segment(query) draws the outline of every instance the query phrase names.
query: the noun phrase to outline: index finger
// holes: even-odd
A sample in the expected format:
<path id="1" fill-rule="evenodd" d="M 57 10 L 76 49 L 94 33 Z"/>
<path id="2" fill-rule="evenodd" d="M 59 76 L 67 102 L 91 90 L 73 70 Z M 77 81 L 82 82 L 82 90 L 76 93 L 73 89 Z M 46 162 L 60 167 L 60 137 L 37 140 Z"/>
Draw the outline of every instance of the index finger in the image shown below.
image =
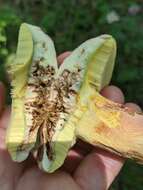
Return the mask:
<path id="1" fill-rule="evenodd" d="M 0 82 L 0 116 L 1 114 L 1 113 L 4 107 L 5 99 L 5 88 L 2 82 Z"/>
<path id="2" fill-rule="evenodd" d="M 68 57 L 71 53 L 71 51 L 67 51 L 61 54 L 57 57 L 58 64 L 61 65 L 63 63 L 64 59 Z"/>

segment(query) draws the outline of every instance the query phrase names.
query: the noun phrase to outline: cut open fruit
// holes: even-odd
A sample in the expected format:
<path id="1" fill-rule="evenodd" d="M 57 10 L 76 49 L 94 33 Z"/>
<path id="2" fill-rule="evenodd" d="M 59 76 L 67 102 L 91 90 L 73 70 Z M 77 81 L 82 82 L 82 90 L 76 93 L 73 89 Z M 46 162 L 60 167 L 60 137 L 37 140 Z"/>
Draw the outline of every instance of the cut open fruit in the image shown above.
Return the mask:
<path id="1" fill-rule="evenodd" d="M 14 161 L 20 162 L 26 159 L 31 152 L 34 155 L 40 168 L 47 172 L 52 172 L 59 168 L 63 163 L 67 155 L 69 150 L 75 143 L 77 138 L 79 138 L 93 145 L 98 146 L 123 156 L 132 158 L 142 162 L 143 158 L 143 115 L 140 113 L 135 113 L 121 105 L 108 100 L 100 95 L 99 91 L 110 82 L 114 65 L 116 53 L 116 43 L 112 36 L 108 35 L 104 35 L 88 40 L 75 49 L 69 57 L 65 59 L 62 65 L 58 67 L 54 45 L 51 39 L 38 27 L 24 23 L 20 28 L 17 52 L 14 60 L 9 67 L 9 72 L 12 77 L 12 110 L 10 126 L 7 131 L 6 144 L 11 156 Z"/>

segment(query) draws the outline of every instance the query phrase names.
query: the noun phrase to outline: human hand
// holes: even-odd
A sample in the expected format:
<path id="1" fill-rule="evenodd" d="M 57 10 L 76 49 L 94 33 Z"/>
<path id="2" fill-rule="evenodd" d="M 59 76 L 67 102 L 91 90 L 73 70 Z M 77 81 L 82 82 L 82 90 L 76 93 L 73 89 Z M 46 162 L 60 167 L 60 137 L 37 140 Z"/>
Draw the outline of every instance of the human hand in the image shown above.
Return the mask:
<path id="1" fill-rule="evenodd" d="M 102 150 L 91 146 L 78 140 L 78 142 L 69 153 L 67 158 L 62 168 L 52 174 L 48 174 L 43 172 L 37 167 L 35 162 L 31 155 L 28 160 L 27 160 L 22 163 L 16 163 L 12 161 L 6 149 L 5 142 L 5 137 L 6 129 L 8 125 L 10 116 L 10 108 L 5 108 L 4 102 L 5 96 L 5 91 L 4 85 L 0 82 L 0 144 L 0 186 L 1 190 L 40 190 L 79 190 L 83 189 L 88 190 L 104 190 L 108 189 L 112 182 L 115 178 L 119 172 L 124 162 L 124 159 L 111 153 Z M 120 103 L 124 105 L 124 96 L 120 89 L 114 86 L 109 86 L 104 88 L 101 92 L 102 95 L 114 101 Z M 57 58 L 60 65 L 66 57 L 71 53 L 69 52 L 65 52 Z M 135 104 L 131 103 L 126 103 L 125 105 L 131 109 L 140 111 L 140 107 Z"/>

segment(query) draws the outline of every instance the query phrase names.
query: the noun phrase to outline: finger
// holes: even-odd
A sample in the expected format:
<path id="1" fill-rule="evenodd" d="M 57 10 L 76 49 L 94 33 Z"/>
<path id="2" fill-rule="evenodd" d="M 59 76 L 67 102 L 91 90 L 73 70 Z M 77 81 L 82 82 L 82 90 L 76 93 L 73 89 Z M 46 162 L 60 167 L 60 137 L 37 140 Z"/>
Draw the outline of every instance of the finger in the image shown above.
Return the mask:
<path id="1" fill-rule="evenodd" d="M 0 123 L 0 148 L 1 150 L 5 150 L 6 148 L 5 142 L 6 134 L 6 130 L 9 124 L 10 116 L 10 107 L 7 107 L 4 111 L 1 118 Z"/>
<path id="2" fill-rule="evenodd" d="M 74 147 L 70 150 L 66 159 L 63 166 L 63 169 L 67 172 L 71 174 L 73 173 L 80 163 L 84 158 L 86 156 L 92 151 L 94 147 L 91 145 L 80 140 L 77 140 L 77 142 Z"/>
<path id="3" fill-rule="evenodd" d="M 134 103 L 129 103 L 131 102 L 125 104 L 125 106 L 129 108 L 131 111 L 142 112 L 142 109 L 140 108 L 141 107 Z"/>
<path id="4" fill-rule="evenodd" d="M 82 189 L 92 190 L 99 189 L 108 189 L 111 183 L 115 177 L 118 173 L 122 166 L 123 162 L 122 158 L 119 157 L 110 153 L 103 151 L 98 152 L 100 153 L 94 152 L 92 153 L 85 158 L 87 159 L 84 159 L 77 170 L 74 175 L 74 178 L 79 185 L 80 185 Z"/>
<path id="5" fill-rule="evenodd" d="M 76 144 L 73 148 L 74 151 L 76 151 L 82 155 L 85 156 L 92 151 L 93 151 L 93 148 L 95 148 L 91 145 L 87 143 L 82 141 L 83 140 L 78 139 Z"/>
<path id="6" fill-rule="evenodd" d="M 21 163 L 13 162 L 11 158 L 9 153 L 8 152 L 5 142 L 6 134 L 6 130 L 9 124 L 10 118 L 10 111 L 11 113 L 10 107 L 9 107 L 4 110 L 6 111 L 4 111 L 0 121 L 0 176 L 1 176 L 0 180 L 1 188 L 4 189 L 13 189 L 13 181 L 15 181 L 15 185 L 16 184 L 22 174 L 25 170 L 30 168 L 35 164 L 33 159 L 28 159 L 25 161 Z M 2 182 L 6 181 L 5 182 L 5 183 Z M 5 174 L 7 175 L 2 175 Z"/>
<path id="7" fill-rule="evenodd" d="M 97 189 L 107 189 L 110 185 L 120 170 L 124 162 L 124 159 L 111 153 L 98 149 L 92 153 L 89 154 L 81 163 L 77 169 L 74 174 L 74 177 L 78 184 L 84 189 L 90 189 L 88 190 Z M 111 100 L 120 103 L 124 103 L 124 96 L 122 92 L 118 87 L 113 86 L 109 86 L 104 88 L 101 92 L 102 95 Z"/>
<path id="8" fill-rule="evenodd" d="M 84 156 L 80 153 L 74 150 L 70 150 L 67 157 L 66 158 L 63 165 L 61 169 L 71 174 L 74 172 L 80 163 L 84 158 Z"/>
<path id="9" fill-rule="evenodd" d="M 101 90 L 101 94 L 105 97 L 106 97 L 111 100 L 115 102 L 123 104 L 125 100 L 123 93 L 118 87 L 111 85 L 109 86 L 108 86 L 104 88 Z"/>
<path id="10" fill-rule="evenodd" d="M 5 88 L 2 82 L 0 82 L 0 115 L 4 107 L 5 99 Z"/>
<path id="11" fill-rule="evenodd" d="M 2 115 L 2 117 L 0 121 L 0 128 L 7 129 L 7 128 L 9 124 L 11 111 L 11 107 L 9 106 L 7 107 L 6 107 Z"/>
<path id="12" fill-rule="evenodd" d="M 68 57 L 71 53 L 70 51 L 67 51 L 63 53 L 58 56 L 57 59 L 59 65 L 63 63 L 64 59 Z"/>
<path id="13" fill-rule="evenodd" d="M 38 167 L 33 167 L 25 172 L 23 176 L 21 177 L 16 189 L 19 190 L 26 190 L 24 189 L 37 190 L 39 189 L 44 190 L 64 190 L 62 189 L 69 190 L 79 190 L 79 187 L 72 178 L 71 176 L 66 173 L 62 171 L 57 171 L 51 174 L 45 173 L 37 168 Z"/>

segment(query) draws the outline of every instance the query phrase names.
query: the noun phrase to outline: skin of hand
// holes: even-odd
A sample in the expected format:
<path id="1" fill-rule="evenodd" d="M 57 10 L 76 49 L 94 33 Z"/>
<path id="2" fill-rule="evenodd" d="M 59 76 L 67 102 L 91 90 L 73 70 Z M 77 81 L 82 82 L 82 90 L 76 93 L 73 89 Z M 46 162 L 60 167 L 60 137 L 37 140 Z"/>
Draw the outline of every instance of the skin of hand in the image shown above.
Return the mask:
<path id="1" fill-rule="evenodd" d="M 3 190 L 41 190 L 98 190 L 107 190 L 119 172 L 124 162 L 124 159 L 111 153 L 102 150 L 98 148 L 93 147 L 83 142 L 79 141 L 77 143 L 72 149 L 69 153 L 67 158 L 63 166 L 59 170 L 54 173 L 50 174 L 45 173 L 38 169 L 35 161 L 32 156 L 28 156 L 30 158 L 22 163 L 17 163 L 12 161 L 6 149 L 5 144 L 5 139 L 6 129 L 8 126 L 10 118 L 10 108 L 5 106 L 5 89 L 4 85 L 0 82 L 0 189 Z M 124 104 L 129 107 L 133 110 L 141 110 L 140 107 L 133 103 L 124 103 L 124 96 L 122 92 L 118 87 L 113 86 L 109 86 L 104 88 L 101 92 L 101 94 L 109 99 L 119 103 Z M 70 52 L 65 52 L 57 58 L 60 65 L 66 57 L 70 55 Z"/>

